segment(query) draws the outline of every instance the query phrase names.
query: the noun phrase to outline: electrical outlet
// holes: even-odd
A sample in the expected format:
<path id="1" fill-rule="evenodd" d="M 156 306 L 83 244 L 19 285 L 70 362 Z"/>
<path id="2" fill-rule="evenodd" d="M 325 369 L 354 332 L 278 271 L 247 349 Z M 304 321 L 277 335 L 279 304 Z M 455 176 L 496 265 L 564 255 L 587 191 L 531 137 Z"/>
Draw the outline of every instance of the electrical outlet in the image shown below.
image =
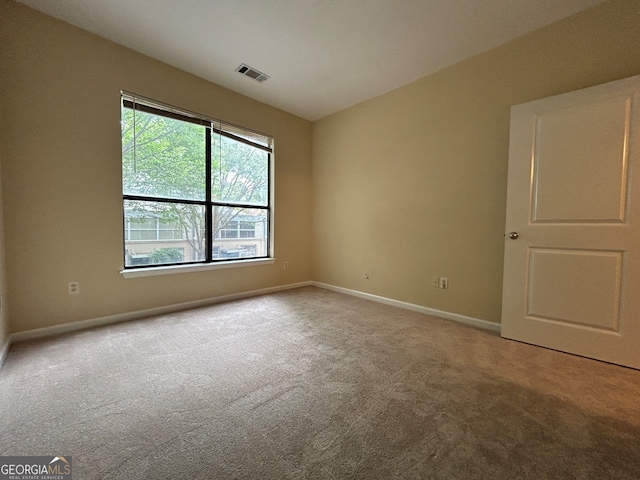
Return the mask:
<path id="1" fill-rule="evenodd" d="M 283 265 L 283 269 L 285 270 L 289 268 L 289 263 L 288 261 L 284 261 Z"/>
<path id="2" fill-rule="evenodd" d="M 435 288 L 440 288 L 440 278 L 438 277 L 432 277 L 432 287 Z"/>
<path id="3" fill-rule="evenodd" d="M 366 269 L 363 275 L 363 278 L 366 279 L 370 279 L 369 273 Z"/>
<path id="4" fill-rule="evenodd" d="M 439 288 L 444 289 L 448 289 L 448 278 L 444 277 L 440 277 L 440 279 Z"/>
<path id="5" fill-rule="evenodd" d="M 69 282 L 68 285 L 68 294 L 71 295 L 79 295 L 80 293 L 80 289 L 79 282 Z"/>

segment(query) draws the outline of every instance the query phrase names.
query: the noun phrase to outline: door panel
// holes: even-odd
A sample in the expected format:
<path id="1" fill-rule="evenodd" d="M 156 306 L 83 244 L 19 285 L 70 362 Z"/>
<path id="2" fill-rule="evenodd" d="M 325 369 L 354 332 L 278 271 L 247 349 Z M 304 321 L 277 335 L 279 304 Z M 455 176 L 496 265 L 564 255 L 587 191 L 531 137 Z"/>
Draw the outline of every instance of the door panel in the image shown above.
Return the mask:
<path id="1" fill-rule="evenodd" d="M 620 284 L 623 260 L 622 252 L 613 252 L 531 248 L 529 254 L 530 259 L 527 295 L 527 316 L 532 318 L 617 332 L 619 323 L 619 307 L 621 295 Z"/>
<path id="2" fill-rule="evenodd" d="M 534 143 L 534 197 L 532 205 L 532 221 L 537 222 L 580 222 L 595 223 L 624 221 L 627 179 L 626 171 L 627 161 L 626 139 L 629 135 L 630 98 L 625 96 L 606 99 L 584 105 L 578 105 L 545 112 L 537 115 Z"/>
<path id="3" fill-rule="evenodd" d="M 640 369 L 640 180 L 640 172 L 634 176 L 633 171 L 638 170 L 640 121 L 640 76 L 512 107 L 506 228 L 519 234 L 515 240 L 505 236 L 505 262 L 503 296 L 502 336 L 508 338 Z"/>

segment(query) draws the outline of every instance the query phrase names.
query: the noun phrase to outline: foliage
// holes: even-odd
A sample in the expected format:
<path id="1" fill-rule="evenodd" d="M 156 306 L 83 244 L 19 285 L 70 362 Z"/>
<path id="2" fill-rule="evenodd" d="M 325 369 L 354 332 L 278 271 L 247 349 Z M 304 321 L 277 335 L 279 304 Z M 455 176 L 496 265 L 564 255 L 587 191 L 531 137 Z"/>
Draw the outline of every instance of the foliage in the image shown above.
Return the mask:
<path id="1" fill-rule="evenodd" d="M 149 256 L 151 263 L 155 264 L 159 264 L 174 263 L 179 262 L 183 260 L 183 254 L 181 250 L 177 248 L 159 248 L 150 253 Z"/>

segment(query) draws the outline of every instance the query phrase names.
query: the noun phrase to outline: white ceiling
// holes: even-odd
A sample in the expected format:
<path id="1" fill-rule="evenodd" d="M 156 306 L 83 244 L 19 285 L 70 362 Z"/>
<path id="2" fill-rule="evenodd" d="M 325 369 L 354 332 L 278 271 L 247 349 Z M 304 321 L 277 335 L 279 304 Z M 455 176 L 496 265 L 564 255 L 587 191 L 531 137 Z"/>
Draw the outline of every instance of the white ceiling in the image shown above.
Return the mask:
<path id="1" fill-rule="evenodd" d="M 242 94 L 312 121 L 387 92 L 570 15 L 600 3 L 605 0 L 55 0 L 18 0 L 26 5 Z M 245 63 L 271 76 L 265 83 L 259 83 L 235 72 L 240 63 Z"/>

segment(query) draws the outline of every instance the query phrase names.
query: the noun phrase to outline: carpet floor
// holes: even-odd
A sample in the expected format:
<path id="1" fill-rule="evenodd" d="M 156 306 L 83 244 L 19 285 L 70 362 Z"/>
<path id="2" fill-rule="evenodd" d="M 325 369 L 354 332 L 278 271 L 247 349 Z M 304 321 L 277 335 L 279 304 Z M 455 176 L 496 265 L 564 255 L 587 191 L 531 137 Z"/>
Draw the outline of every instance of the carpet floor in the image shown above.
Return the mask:
<path id="1" fill-rule="evenodd" d="M 0 374 L 0 455 L 70 455 L 77 479 L 640 479 L 640 372 L 502 339 L 495 334 L 452 322 L 312 287 L 308 287 L 264 296 L 12 345 Z"/>

